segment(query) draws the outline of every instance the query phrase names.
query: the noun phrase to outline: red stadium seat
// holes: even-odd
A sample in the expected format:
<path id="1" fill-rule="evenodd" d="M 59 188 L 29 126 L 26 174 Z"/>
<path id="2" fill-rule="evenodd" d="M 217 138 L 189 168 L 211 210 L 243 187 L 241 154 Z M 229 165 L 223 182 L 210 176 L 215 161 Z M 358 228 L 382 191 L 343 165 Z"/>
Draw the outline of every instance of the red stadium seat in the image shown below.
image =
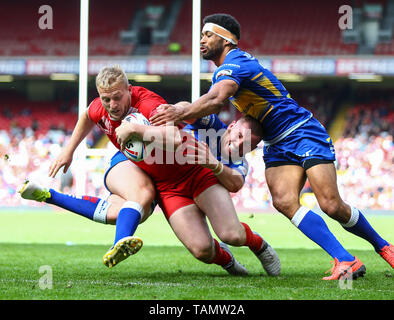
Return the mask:
<path id="1" fill-rule="evenodd" d="M 329 55 L 336 54 L 357 54 L 357 44 L 343 44 L 341 32 L 338 26 L 338 7 L 350 1 L 337 0 L 317 3 L 311 0 L 301 1 L 282 0 L 278 1 L 249 1 L 246 6 L 244 2 L 220 0 L 212 1 L 204 0 L 202 4 L 202 16 L 219 12 L 228 13 L 234 16 L 242 25 L 240 47 L 245 50 L 255 54 Z M 183 7 L 171 37 L 171 41 L 181 43 L 183 54 L 191 54 L 191 34 L 192 6 L 191 1 L 185 1 Z M 323 11 L 325 15 L 319 14 Z"/>
<path id="2" fill-rule="evenodd" d="M 53 10 L 53 30 L 41 30 L 38 25 L 39 16 L 38 9 L 43 3 L 38 0 L 21 0 L 17 2 L 4 1 L 0 15 L 0 55 L 5 56 L 76 56 L 79 52 L 79 0 L 49 2 Z M 106 1 L 90 1 L 89 48 L 95 48 L 101 44 L 101 51 L 90 50 L 90 54 L 111 55 L 130 55 L 133 46 L 122 44 L 119 35 L 119 31 L 127 29 L 135 12 L 137 1 L 112 0 L 110 7 Z M 108 19 L 109 16 L 116 17 L 116 19 Z"/>

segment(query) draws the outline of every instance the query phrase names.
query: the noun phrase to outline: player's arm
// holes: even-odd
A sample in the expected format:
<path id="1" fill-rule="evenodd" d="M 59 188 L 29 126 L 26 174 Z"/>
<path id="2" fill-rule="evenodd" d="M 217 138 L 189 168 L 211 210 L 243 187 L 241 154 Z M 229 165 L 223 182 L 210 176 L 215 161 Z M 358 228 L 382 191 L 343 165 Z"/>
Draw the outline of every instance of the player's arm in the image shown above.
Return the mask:
<path id="1" fill-rule="evenodd" d="M 243 186 L 245 181 L 244 177 L 236 170 L 229 167 L 218 161 L 218 163 L 213 170 L 219 181 L 229 192 L 235 193 L 239 191 Z"/>
<path id="2" fill-rule="evenodd" d="M 238 84 L 232 80 L 227 79 L 218 82 L 212 86 L 209 91 L 194 102 L 189 105 L 163 105 L 161 111 L 152 116 L 149 120 L 153 125 L 164 125 L 167 123 L 175 123 L 189 119 L 196 119 L 211 114 L 220 112 L 223 107 L 227 104 L 229 98 L 237 92 L 238 88 Z"/>
<path id="3" fill-rule="evenodd" d="M 71 137 L 68 144 L 65 146 L 59 155 L 51 165 L 49 169 L 49 176 L 54 178 L 60 168 L 64 166 L 63 172 L 65 173 L 68 169 L 71 164 L 74 152 L 78 146 L 93 128 L 95 124 L 88 116 L 88 110 L 80 116 L 74 129 Z"/>
<path id="4" fill-rule="evenodd" d="M 214 156 L 210 150 L 209 146 L 205 143 L 200 141 L 194 140 L 189 140 L 185 142 L 186 146 L 186 153 L 185 155 L 189 163 L 197 163 L 206 168 L 210 169 L 217 177 L 220 183 L 230 192 L 235 193 L 239 191 L 243 186 L 245 181 L 244 177 L 241 173 L 236 170 L 225 165 L 221 162 Z"/>
<path id="5" fill-rule="evenodd" d="M 182 101 L 177 103 L 174 105 L 181 108 L 188 108 L 191 104 L 190 102 L 186 101 Z M 189 119 L 184 119 L 183 122 L 187 124 L 192 124 L 196 122 L 197 118 L 191 118 Z M 158 108 L 159 112 L 161 110 L 161 106 L 159 106 Z"/>
<path id="6" fill-rule="evenodd" d="M 182 141 L 181 135 L 178 128 L 175 126 L 162 126 L 160 127 L 150 126 L 133 123 L 123 121 L 121 125 L 117 128 L 115 130 L 117 136 L 117 140 L 122 150 L 124 149 L 124 144 L 130 139 L 137 139 L 149 143 L 154 143 L 158 148 L 166 150 L 175 151 L 178 146 L 181 145 Z"/>
<path id="7" fill-rule="evenodd" d="M 186 101 L 181 101 L 173 105 L 167 103 L 159 105 L 153 113 L 151 113 L 150 119 L 152 119 L 154 114 L 164 112 L 169 109 L 173 107 L 176 108 L 188 108 L 191 104 L 190 102 Z M 174 122 L 176 125 L 180 123 L 181 122 L 188 124 L 192 124 L 198 119 L 184 119 L 186 120 Z"/>

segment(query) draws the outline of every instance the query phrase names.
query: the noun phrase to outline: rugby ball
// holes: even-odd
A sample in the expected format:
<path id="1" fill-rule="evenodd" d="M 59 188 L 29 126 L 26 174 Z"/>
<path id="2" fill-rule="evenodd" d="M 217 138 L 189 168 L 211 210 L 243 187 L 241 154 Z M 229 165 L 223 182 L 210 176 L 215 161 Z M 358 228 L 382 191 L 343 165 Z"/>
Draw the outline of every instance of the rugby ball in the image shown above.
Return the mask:
<path id="1" fill-rule="evenodd" d="M 143 160 L 146 155 L 146 145 L 143 141 L 135 139 L 129 139 L 125 144 L 123 152 L 127 158 L 131 159 L 130 160 L 138 162 Z M 150 123 L 145 116 L 140 113 L 131 113 L 123 119 L 128 122 L 133 123 L 144 125 L 150 125 Z"/>

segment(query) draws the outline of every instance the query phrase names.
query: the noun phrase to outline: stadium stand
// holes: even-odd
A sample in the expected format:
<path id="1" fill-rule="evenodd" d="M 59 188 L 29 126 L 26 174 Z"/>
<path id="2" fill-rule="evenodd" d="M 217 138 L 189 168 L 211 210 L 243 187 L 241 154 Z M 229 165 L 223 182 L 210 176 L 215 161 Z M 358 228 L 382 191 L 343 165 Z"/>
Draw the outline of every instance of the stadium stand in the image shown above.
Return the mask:
<path id="1" fill-rule="evenodd" d="M 338 7 L 352 2 L 339 0 L 323 2 L 316 6 L 313 0 L 298 1 L 284 0 L 275 2 L 269 1 L 250 1 L 246 7 L 242 2 L 221 0 L 213 1 L 203 0 L 202 5 L 202 16 L 218 12 L 227 12 L 235 15 L 243 27 L 241 43 L 242 48 L 255 54 L 280 55 L 330 55 L 357 54 L 358 43 L 343 43 L 341 31 L 338 27 Z M 5 1 L 3 10 L 0 14 L 0 56 L 77 56 L 79 47 L 79 24 L 74 22 L 79 20 L 79 1 L 48 1 L 47 4 L 53 7 L 53 20 L 54 28 L 50 30 L 41 30 L 37 23 L 39 16 L 37 9 L 43 4 L 37 0 L 22 0 L 17 2 Z M 176 0 L 156 1 L 125 1 L 117 0 L 111 1 L 111 7 L 104 1 L 97 0 L 91 2 L 89 38 L 89 54 L 93 56 L 131 56 L 138 41 L 124 43 L 120 35 L 122 31 L 130 30 L 133 20 L 137 12 L 149 6 L 160 4 L 166 10 L 177 2 Z M 176 20 L 166 43 L 152 43 L 150 55 L 169 55 L 168 47 L 169 43 L 179 43 L 181 47 L 179 54 L 191 54 L 191 17 L 192 1 L 182 1 L 179 15 L 172 18 Z M 391 44 L 378 44 L 376 54 L 391 54 L 393 48 Z M 161 27 L 168 15 L 163 14 L 156 27 Z M 18 12 L 18 19 L 7 19 L 8 14 Z M 324 10 L 324 16 L 316 14 L 318 10 Z M 140 22 L 145 24 L 148 16 Z"/>
<path id="2" fill-rule="evenodd" d="M 72 107 L 76 105 L 76 101 L 73 101 L 67 104 L 63 101 L 29 101 L 24 97 L 19 94 L 11 92 L 2 93 L 2 100 L 0 108 L 0 128 L 11 131 L 11 127 L 22 128 L 32 128 L 36 135 L 44 134 L 53 127 L 60 127 L 66 133 L 71 131 L 74 127 L 77 120 L 77 110 Z"/>
<path id="3" fill-rule="evenodd" d="M 298 55 L 330 55 L 357 54 L 357 44 L 343 44 L 341 31 L 338 27 L 338 7 L 350 2 L 338 0 L 319 3 L 318 8 L 313 1 L 292 1 L 288 0 L 282 1 L 253 1 L 248 5 L 238 1 L 227 1 L 223 0 L 211 1 L 202 1 L 202 16 L 220 12 L 233 14 L 238 20 L 242 26 L 240 46 L 245 50 L 255 54 Z M 185 1 L 169 41 L 181 44 L 181 54 L 191 54 L 191 41 L 192 1 Z M 150 54 L 155 55 L 162 55 L 169 54 L 166 43 L 152 46 Z M 324 16 L 316 14 L 318 9 L 325 12 Z M 191 32 L 181 32 L 187 29 Z"/>
<path id="4" fill-rule="evenodd" d="M 0 54 L 4 56 L 77 56 L 79 51 L 79 0 L 61 1 L 48 1 L 44 4 L 50 5 L 53 10 L 53 29 L 40 29 L 38 24 L 39 18 L 38 8 L 43 5 L 42 1 L 34 0 L 22 0 L 17 2 L 9 1 L 4 1 L 0 15 Z M 110 7 L 106 1 L 91 1 L 89 40 L 89 54 L 110 56 L 117 55 L 130 55 L 134 47 L 133 44 L 123 44 L 118 33 L 122 30 L 128 28 L 137 4 L 137 1 L 129 1 L 113 0 Z M 18 19 L 8 19 L 9 14 L 13 14 Z"/>
<path id="5" fill-rule="evenodd" d="M 358 207 L 386 210 L 392 210 L 394 207 L 393 181 L 390 177 L 392 173 L 392 165 L 394 148 L 393 145 L 393 136 L 384 131 L 378 134 L 369 136 L 364 132 L 352 137 L 341 137 L 336 141 L 335 146 L 337 154 L 338 166 L 338 183 L 341 187 L 341 192 L 344 198 L 351 203 L 358 203 Z M 366 175 L 370 179 L 365 179 Z"/>
<path id="6" fill-rule="evenodd" d="M 360 208 L 384 210 L 394 210 L 393 182 L 389 179 L 393 159 L 394 149 L 393 138 L 394 122 L 393 97 L 389 91 L 381 91 L 379 96 L 376 91 L 358 90 L 356 95 L 357 99 L 368 103 L 358 104 L 356 99 L 353 107 L 349 109 L 346 118 L 348 124 L 342 137 L 335 142 L 338 172 L 338 182 L 345 200 L 351 202 L 357 202 Z M 76 115 L 70 112 L 66 113 L 54 112 L 48 123 L 35 134 L 31 125 L 36 111 L 22 113 L 25 103 L 18 104 L 19 115 L 10 119 L 2 115 L 0 135 L 0 148 L 1 154 L 7 154 L 7 159 L 0 160 L 0 201 L 2 205 L 14 206 L 21 204 L 21 200 L 15 192 L 18 187 L 28 175 L 41 181 L 47 176 L 46 171 L 50 162 L 70 136 L 70 127 L 61 128 L 61 124 L 65 122 L 65 116 L 74 116 L 72 128 L 76 119 Z M 271 200 L 264 176 L 265 167 L 262 158 L 263 150 L 259 148 L 247 155 L 250 168 L 245 185 L 239 193 L 232 195 L 234 203 L 238 206 L 250 210 L 264 210 L 271 209 Z M 90 159 L 90 168 L 95 168 L 90 172 L 87 191 L 92 194 L 100 196 L 106 193 L 102 185 L 102 174 L 105 167 L 105 159 Z M 330 91 L 321 94 L 307 90 L 294 93 L 299 98 L 305 97 L 305 101 L 309 101 L 308 105 L 319 105 L 319 101 L 323 100 L 323 105 L 332 105 L 332 101 L 327 103 Z M 330 108 L 317 107 L 318 112 L 315 113 L 322 123 L 327 124 L 331 116 Z M 49 104 L 44 107 L 40 105 L 40 109 L 49 114 Z M 90 145 L 92 142 L 94 133 L 89 136 Z M 364 176 L 372 177 L 366 183 Z M 309 192 L 307 184 L 303 192 Z M 382 95 L 385 99 L 375 98 Z M 2 114 L 7 109 L 1 108 Z M 57 123 L 54 119 L 61 119 Z M 12 113 L 17 109 L 12 108 Z M 7 125 L 3 125 L 7 121 Z"/>
<path id="7" fill-rule="evenodd" d="M 338 182 L 345 200 L 358 203 L 360 208 L 384 210 L 394 210 L 392 173 L 394 121 L 394 95 L 389 89 L 381 89 L 377 86 L 359 89 L 349 88 L 350 79 L 344 86 L 331 79 L 330 85 L 315 86 L 311 89 L 304 88 L 302 83 L 288 91 L 299 104 L 311 110 L 317 119 L 329 129 L 343 105 L 349 106 L 343 114 L 342 119 L 345 124 L 335 143 L 338 171 Z M 394 6 L 394 0 L 354 1 L 333 0 L 320 3 L 311 0 L 249 1 L 247 7 L 243 2 L 227 0 L 202 0 L 202 16 L 218 12 L 226 12 L 235 15 L 242 25 L 241 48 L 258 55 L 313 56 L 358 55 L 362 42 L 345 43 L 343 34 L 338 27 L 338 6 L 346 4 L 360 8 L 366 3 L 382 3 L 384 23 L 390 22 L 390 13 Z M 49 165 L 69 137 L 77 119 L 75 91 L 71 98 L 65 100 L 61 95 L 46 101 L 33 101 L 19 92 L 2 89 L 0 107 L 0 150 L 3 157 L 0 161 L 0 206 L 20 206 L 22 201 L 15 191 L 27 176 L 45 179 Z M 89 41 L 89 56 L 113 57 L 138 55 L 138 37 L 132 41 L 122 38 L 122 31 L 132 31 L 136 28 L 150 28 L 148 52 L 151 56 L 165 56 L 171 54 L 168 49 L 169 43 L 178 43 L 181 49 L 175 53 L 182 55 L 191 55 L 192 0 L 151 0 L 131 1 L 113 0 L 110 7 L 104 0 L 95 0 L 90 2 L 91 7 Z M 48 0 L 46 4 L 51 5 L 54 13 L 54 30 L 41 30 L 36 23 L 39 16 L 37 9 L 43 3 L 37 0 L 21 0 L 17 2 L 6 0 L 0 12 L 0 56 L 8 58 L 45 56 L 51 59 L 78 55 L 79 43 L 79 12 L 79 0 L 61 1 Z M 250 171 L 243 189 L 232 197 L 237 206 L 254 210 L 271 208 L 271 200 L 265 181 L 261 147 L 248 155 Z M 89 158 L 89 168 L 94 168 L 90 173 L 86 193 L 100 196 L 105 193 L 102 183 L 102 175 L 105 164 L 105 158 Z M 390 56 L 394 54 L 394 42 L 392 36 L 384 41 L 378 41 L 371 54 Z M 172 101 L 178 101 L 181 89 L 166 89 L 155 87 L 155 91 Z M 220 116 L 227 123 L 240 114 L 228 107 Z M 162 28 L 168 31 L 167 35 L 159 41 L 152 35 L 155 28 Z M 100 135 L 96 130 L 88 138 L 89 145 L 93 145 Z M 303 192 L 307 193 L 310 189 L 307 184 Z M 324 11 L 325 15 L 317 14 L 316 10 Z M 368 181 L 362 180 L 365 176 L 371 177 Z M 13 15 L 18 19 L 8 19 Z"/>
<path id="8" fill-rule="evenodd" d="M 378 43 L 375 49 L 375 54 L 380 55 L 389 55 L 393 56 L 394 54 L 394 38 L 388 43 Z"/>

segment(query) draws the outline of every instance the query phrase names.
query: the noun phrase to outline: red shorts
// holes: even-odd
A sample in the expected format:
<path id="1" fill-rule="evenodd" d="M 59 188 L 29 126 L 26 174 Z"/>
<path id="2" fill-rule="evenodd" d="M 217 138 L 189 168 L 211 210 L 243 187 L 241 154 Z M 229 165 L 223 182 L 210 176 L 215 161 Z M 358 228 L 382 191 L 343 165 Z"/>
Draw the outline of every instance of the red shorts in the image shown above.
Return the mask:
<path id="1" fill-rule="evenodd" d="M 193 201 L 197 196 L 210 187 L 220 182 L 218 180 L 211 170 L 201 167 L 201 169 L 194 171 L 184 179 L 180 176 L 180 180 L 172 183 L 167 182 L 162 184 L 158 183 L 156 185 L 158 193 L 157 197 L 158 203 L 163 211 L 167 219 L 177 210 L 188 205 L 196 203 Z"/>

